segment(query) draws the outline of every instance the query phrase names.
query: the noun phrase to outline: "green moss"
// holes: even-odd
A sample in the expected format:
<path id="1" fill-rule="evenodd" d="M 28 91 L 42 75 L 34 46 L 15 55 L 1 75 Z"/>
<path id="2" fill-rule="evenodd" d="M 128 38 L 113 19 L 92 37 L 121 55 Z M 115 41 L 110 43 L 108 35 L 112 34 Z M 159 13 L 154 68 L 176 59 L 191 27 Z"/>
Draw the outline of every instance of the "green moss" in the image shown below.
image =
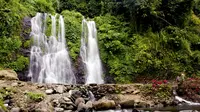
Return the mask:
<path id="1" fill-rule="evenodd" d="M 29 97 L 28 98 L 36 102 L 39 102 L 43 100 L 44 98 L 44 94 L 40 93 L 37 93 L 29 92 L 25 94 Z"/>
<path id="2" fill-rule="evenodd" d="M 29 48 L 31 45 L 31 40 L 27 40 L 26 42 L 25 40 L 24 47 L 25 48 Z"/>
<path id="3" fill-rule="evenodd" d="M 194 14 L 192 14 L 191 19 L 192 23 L 196 25 L 200 25 L 200 18 Z"/>

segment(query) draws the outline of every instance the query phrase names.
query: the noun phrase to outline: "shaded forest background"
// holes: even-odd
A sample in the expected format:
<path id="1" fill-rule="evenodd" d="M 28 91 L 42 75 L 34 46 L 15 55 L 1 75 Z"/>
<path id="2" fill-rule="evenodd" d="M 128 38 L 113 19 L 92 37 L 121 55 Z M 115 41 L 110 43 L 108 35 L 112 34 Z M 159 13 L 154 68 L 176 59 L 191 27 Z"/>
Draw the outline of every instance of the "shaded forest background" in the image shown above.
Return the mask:
<path id="1" fill-rule="evenodd" d="M 1 69 L 12 69 L 17 72 L 21 72 L 27 70 L 29 65 L 29 57 L 23 54 L 25 49 L 30 49 L 31 43 L 31 39 L 28 39 L 30 31 L 30 27 L 28 28 L 24 27 L 24 21 L 28 18 L 35 16 L 36 12 L 44 12 L 53 14 L 58 13 L 63 15 L 65 20 L 66 36 L 67 45 L 73 62 L 76 68 L 78 65 L 77 60 L 79 55 L 81 32 L 81 23 L 83 16 L 88 19 L 96 21 L 98 33 L 98 39 L 101 57 L 105 70 L 104 76 L 109 77 L 114 77 L 114 80 L 118 83 L 132 83 L 138 76 L 157 77 L 167 79 L 174 78 L 182 72 L 186 73 L 189 76 L 193 75 L 200 76 L 200 0 L 56 0 L 0 0 L 0 65 Z M 50 34 L 50 30 L 47 30 L 47 34 Z"/>

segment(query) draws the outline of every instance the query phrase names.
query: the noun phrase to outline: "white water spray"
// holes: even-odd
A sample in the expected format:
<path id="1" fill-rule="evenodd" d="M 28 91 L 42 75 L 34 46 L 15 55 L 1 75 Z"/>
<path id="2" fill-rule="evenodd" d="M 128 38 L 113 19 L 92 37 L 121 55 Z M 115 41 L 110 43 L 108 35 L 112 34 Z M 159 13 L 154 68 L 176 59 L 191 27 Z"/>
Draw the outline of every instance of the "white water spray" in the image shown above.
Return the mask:
<path id="1" fill-rule="evenodd" d="M 76 82 L 74 74 L 72 70 L 71 63 L 68 52 L 66 49 L 65 34 L 65 30 L 63 17 L 60 15 L 59 19 L 58 32 L 57 34 L 56 29 L 57 31 L 56 24 L 56 15 L 54 16 L 51 15 L 52 27 L 51 32 L 51 36 L 49 37 L 45 36 L 47 14 L 39 13 L 37 13 L 37 15 L 31 19 L 32 29 L 31 35 L 34 42 L 31 48 L 30 63 L 29 73 L 29 77 L 31 77 L 32 82 L 47 83 L 62 83 L 75 84 Z"/>
<path id="2" fill-rule="evenodd" d="M 102 70 L 101 60 L 100 59 L 98 46 L 97 39 L 97 33 L 96 26 L 94 21 L 86 21 L 85 18 L 82 22 L 82 32 L 81 45 L 81 49 L 80 53 L 82 60 L 85 65 L 86 80 L 86 84 L 95 83 L 100 84 L 104 83 L 102 76 L 103 73 Z"/>

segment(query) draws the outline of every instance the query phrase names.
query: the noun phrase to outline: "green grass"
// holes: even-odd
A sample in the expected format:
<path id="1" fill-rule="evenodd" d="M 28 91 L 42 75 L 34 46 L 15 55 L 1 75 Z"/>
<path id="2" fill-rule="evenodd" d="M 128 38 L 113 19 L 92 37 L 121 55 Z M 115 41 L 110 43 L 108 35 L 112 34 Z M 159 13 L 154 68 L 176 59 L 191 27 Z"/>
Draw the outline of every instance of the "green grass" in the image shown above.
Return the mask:
<path id="1" fill-rule="evenodd" d="M 34 101 L 37 102 L 39 102 L 43 100 L 44 98 L 44 94 L 40 93 L 27 92 L 26 94 L 28 97 L 29 98 Z"/>

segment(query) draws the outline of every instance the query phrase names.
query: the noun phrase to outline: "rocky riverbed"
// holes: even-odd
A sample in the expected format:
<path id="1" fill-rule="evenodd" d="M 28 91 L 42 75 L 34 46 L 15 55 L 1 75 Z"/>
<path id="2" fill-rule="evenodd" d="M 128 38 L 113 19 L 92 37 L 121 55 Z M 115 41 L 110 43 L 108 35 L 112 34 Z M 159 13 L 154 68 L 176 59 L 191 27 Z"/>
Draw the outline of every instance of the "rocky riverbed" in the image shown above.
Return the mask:
<path id="1" fill-rule="evenodd" d="M 123 85 L 117 84 L 103 84 L 99 85 L 95 84 L 85 85 L 73 85 L 51 84 L 40 84 L 28 82 L 23 82 L 18 80 L 15 72 L 7 70 L 9 71 L 0 71 L 0 101 L 1 111 L 22 112 L 20 111 L 27 112 L 71 112 L 75 111 L 79 112 L 83 112 L 95 110 L 119 109 L 129 108 L 133 109 L 134 108 L 144 108 L 163 107 L 168 106 L 175 105 L 173 98 L 173 95 L 167 97 L 163 97 L 163 99 L 158 98 L 152 94 L 147 95 L 143 89 L 147 85 L 141 84 L 127 84 Z"/>

